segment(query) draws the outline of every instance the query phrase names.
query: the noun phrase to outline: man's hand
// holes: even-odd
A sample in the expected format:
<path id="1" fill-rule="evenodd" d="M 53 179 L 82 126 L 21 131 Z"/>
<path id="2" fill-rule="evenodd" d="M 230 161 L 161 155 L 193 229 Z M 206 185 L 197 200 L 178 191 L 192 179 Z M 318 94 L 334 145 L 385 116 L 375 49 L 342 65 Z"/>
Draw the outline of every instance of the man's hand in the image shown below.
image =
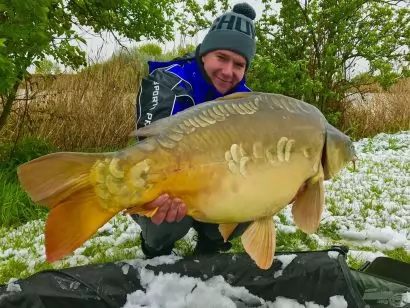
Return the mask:
<path id="1" fill-rule="evenodd" d="M 185 216 L 187 212 L 186 205 L 180 199 L 176 198 L 171 198 L 168 194 L 163 194 L 156 199 L 148 203 L 144 204 L 143 208 L 148 210 L 157 208 L 158 207 L 159 209 L 151 219 L 153 223 L 158 225 L 162 223 L 164 220 L 170 223 L 174 222 L 178 222 L 182 220 Z"/>

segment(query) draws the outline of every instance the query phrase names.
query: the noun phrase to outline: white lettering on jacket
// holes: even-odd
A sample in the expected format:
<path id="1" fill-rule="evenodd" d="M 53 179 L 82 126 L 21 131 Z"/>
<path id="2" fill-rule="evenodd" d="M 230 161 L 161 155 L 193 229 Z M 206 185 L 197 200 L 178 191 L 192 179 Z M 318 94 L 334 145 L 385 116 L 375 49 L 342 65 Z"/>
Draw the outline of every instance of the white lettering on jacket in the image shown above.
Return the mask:
<path id="1" fill-rule="evenodd" d="M 157 107 L 158 103 L 158 99 L 159 91 L 160 87 L 158 82 L 155 81 L 153 82 L 154 86 L 154 90 L 152 94 L 152 104 L 149 110 L 151 111 L 155 109 Z M 151 112 L 147 112 L 147 119 L 145 119 L 144 124 L 144 126 L 151 124 L 153 115 Z"/>

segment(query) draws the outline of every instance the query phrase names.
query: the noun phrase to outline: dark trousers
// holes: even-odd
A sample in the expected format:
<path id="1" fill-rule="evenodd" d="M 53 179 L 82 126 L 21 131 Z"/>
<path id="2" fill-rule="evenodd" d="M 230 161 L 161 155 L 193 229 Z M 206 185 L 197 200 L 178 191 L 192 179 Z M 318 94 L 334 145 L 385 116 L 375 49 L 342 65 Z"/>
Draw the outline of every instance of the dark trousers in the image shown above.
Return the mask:
<path id="1" fill-rule="evenodd" d="M 218 229 L 219 224 L 204 223 L 196 221 L 191 216 L 186 216 L 179 222 L 169 223 L 165 221 L 159 225 L 154 224 L 149 217 L 135 215 L 130 215 L 139 225 L 142 231 L 142 236 L 146 245 L 150 248 L 159 251 L 163 249 L 174 245 L 174 243 L 182 238 L 187 234 L 191 227 L 197 231 L 200 237 L 204 237 L 208 240 L 217 243 L 222 243 L 223 239 Z M 238 225 L 231 235 L 228 240 L 231 240 L 243 234 L 250 223 L 242 223 Z"/>

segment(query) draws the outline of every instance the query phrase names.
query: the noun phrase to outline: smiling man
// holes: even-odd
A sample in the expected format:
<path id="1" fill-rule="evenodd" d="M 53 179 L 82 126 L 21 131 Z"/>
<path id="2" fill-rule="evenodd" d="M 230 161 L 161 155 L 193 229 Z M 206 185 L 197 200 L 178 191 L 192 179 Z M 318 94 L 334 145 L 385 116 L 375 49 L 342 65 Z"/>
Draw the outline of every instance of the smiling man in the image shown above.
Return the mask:
<path id="1" fill-rule="evenodd" d="M 254 20 L 256 16 L 254 9 L 248 3 L 239 3 L 234 6 L 232 10 L 216 18 L 203 41 L 197 48 L 195 52 L 168 62 L 159 62 L 149 61 L 149 75 L 143 78 L 137 97 L 137 128 L 148 125 L 157 120 L 177 113 L 192 106 L 236 92 L 248 92 L 252 91 L 245 85 L 245 75 L 255 55 L 256 50 Z M 142 216 L 132 215 L 133 219 L 141 226 L 141 244 L 143 252 L 148 258 L 171 253 L 175 242 L 185 236 L 192 226 L 197 232 L 198 238 L 195 254 L 210 254 L 231 248 L 230 242 L 224 243 L 216 224 L 208 224 L 195 221 L 190 217 L 186 216 L 186 210 L 183 200 L 163 195 L 145 205 L 145 209 L 160 208 L 151 219 Z M 248 224 L 240 224 L 233 233 L 230 239 L 242 234 L 246 228 Z"/>
<path id="2" fill-rule="evenodd" d="M 247 63 L 245 58 L 235 52 L 227 50 L 215 50 L 217 51 L 212 51 L 202 57 L 203 66 L 206 73 L 209 78 L 216 89 L 222 94 L 224 94 L 228 92 L 241 82 L 244 77 L 246 64 Z"/>

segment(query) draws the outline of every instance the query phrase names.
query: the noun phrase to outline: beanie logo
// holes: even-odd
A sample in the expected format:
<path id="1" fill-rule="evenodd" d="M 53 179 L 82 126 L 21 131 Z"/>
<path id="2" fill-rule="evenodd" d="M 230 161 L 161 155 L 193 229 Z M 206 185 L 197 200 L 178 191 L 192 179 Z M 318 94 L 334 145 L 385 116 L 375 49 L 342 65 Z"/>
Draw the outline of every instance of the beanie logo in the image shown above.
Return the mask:
<path id="1" fill-rule="evenodd" d="M 237 16 L 229 14 L 217 18 L 214 22 L 210 30 L 210 32 L 214 30 L 235 30 L 239 32 L 243 33 L 249 36 L 253 39 L 255 39 L 255 32 L 253 26 L 251 22 L 238 16 Z"/>

